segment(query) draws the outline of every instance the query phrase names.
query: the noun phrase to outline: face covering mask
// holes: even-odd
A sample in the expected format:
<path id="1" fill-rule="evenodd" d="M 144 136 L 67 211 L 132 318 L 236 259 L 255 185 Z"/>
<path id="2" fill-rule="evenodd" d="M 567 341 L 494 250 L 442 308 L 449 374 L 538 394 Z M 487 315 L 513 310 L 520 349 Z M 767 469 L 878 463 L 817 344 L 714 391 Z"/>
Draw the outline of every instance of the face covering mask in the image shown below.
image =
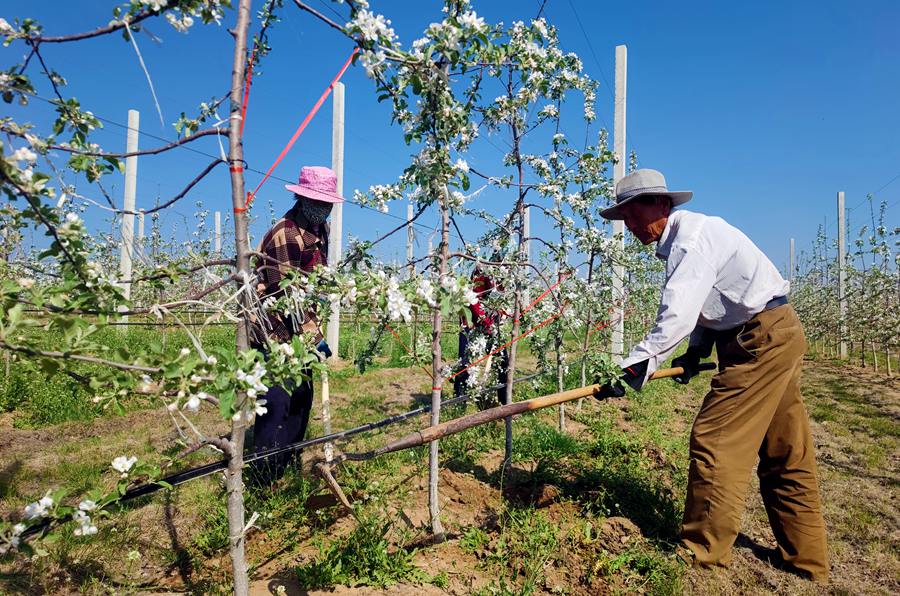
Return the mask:
<path id="1" fill-rule="evenodd" d="M 330 203 L 308 199 L 302 199 L 300 205 L 301 211 L 311 225 L 321 225 L 328 217 L 332 209 L 332 204 Z"/>

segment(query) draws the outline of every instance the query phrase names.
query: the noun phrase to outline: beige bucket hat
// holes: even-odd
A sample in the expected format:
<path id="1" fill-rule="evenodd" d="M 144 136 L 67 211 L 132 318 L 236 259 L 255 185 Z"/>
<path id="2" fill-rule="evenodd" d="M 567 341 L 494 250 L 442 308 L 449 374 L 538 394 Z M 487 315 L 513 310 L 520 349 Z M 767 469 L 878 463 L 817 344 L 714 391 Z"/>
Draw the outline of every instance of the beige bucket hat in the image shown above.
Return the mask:
<path id="1" fill-rule="evenodd" d="M 692 191 L 668 191 L 665 178 L 662 173 L 656 170 L 646 168 L 637 170 L 622 178 L 616 185 L 616 204 L 601 211 L 600 215 L 604 218 L 610 220 L 622 220 L 623 216 L 620 211 L 621 206 L 641 196 L 650 195 L 659 195 L 671 197 L 673 206 L 680 205 L 690 200 L 692 196 Z"/>

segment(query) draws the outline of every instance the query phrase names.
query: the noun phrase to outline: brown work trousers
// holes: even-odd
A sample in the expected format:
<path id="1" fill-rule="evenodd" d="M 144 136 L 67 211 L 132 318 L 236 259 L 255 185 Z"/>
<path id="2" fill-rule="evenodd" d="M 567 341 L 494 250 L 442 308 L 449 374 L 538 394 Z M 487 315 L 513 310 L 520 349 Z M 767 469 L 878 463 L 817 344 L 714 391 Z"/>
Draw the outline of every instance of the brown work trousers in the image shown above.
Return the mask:
<path id="1" fill-rule="evenodd" d="M 690 463 L 687 495 L 681 537 L 682 543 L 693 552 L 695 566 L 728 566 L 731 558 L 731 548 L 738 534 L 753 466 L 757 459 L 761 494 L 785 567 L 819 582 L 827 582 L 828 570 L 825 529 L 817 483 L 815 453 L 806 410 L 801 398 L 799 384 L 802 361 L 806 343 L 801 324 L 792 306 L 788 304 L 760 313 L 740 328 L 720 334 L 716 342 L 719 366 L 693 426 L 690 441 Z"/>

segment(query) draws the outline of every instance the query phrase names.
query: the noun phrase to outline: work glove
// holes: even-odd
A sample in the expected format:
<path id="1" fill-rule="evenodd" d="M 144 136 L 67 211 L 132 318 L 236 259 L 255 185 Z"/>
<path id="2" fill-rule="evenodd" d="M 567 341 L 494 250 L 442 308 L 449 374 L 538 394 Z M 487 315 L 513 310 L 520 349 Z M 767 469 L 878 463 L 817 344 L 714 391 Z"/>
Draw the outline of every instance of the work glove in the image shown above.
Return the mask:
<path id="1" fill-rule="evenodd" d="M 684 369 L 684 373 L 672 377 L 675 382 L 682 384 L 688 384 L 693 377 L 698 375 L 700 371 L 698 369 L 701 359 L 700 351 L 691 345 L 684 354 L 672 360 L 672 367 L 680 367 Z"/>
<path id="2" fill-rule="evenodd" d="M 648 361 L 646 360 L 622 369 L 622 373 L 616 380 L 608 382 L 602 385 L 599 391 L 595 396 L 598 400 L 607 399 L 613 397 L 624 397 L 626 392 L 623 383 L 628 385 L 636 390 L 640 390 L 645 378 L 648 365 Z"/>
<path id="3" fill-rule="evenodd" d="M 323 354 L 326 358 L 330 358 L 332 355 L 332 351 L 326 341 L 323 339 L 317 344 L 316 349 L 319 352 Z"/>

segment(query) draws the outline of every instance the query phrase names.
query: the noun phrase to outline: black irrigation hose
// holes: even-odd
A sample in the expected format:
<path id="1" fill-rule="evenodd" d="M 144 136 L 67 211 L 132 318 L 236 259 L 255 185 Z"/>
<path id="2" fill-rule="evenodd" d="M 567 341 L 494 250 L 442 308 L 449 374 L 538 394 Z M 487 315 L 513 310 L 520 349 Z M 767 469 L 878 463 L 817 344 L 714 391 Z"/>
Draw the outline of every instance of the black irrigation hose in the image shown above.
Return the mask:
<path id="1" fill-rule="evenodd" d="M 354 428 L 278 447 L 252 452 L 244 457 L 243 464 L 247 464 L 273 456 L 299 450 L 316 445 L 345 438 L 401 422 L 414 417 L 431 411 L 431 405 L 426 405 L 414 410 L 392 416 L 382 420 L 365 424 Z M 154 493 L 169 486 L 173 487 L 200 478 L 205 477 L 227 468 L 227 460 L 222 460 L 189 469 L 134 488 L 125 492 L 115 503 L 122 503 Z M 23 538 L 36 534 L 50 525 L 50 519 L 30 527 L 21 534 Z M 442 407 L 466 402 L 471 398 L 465 395 L 440 402 Z M 537 372 L 514 380 L 513 384 L 528 381 L 545 373 Z M 482 390 L 482 394 L 504 387 L 506 384 L 498 384 Z M 71 518 L 62 518 L 63 523 Z"/>
<path id="2" fill-rule="evenodd" d="M 324 443 L 347 438 L 366 432 L 401 422 L 414 417 L 431 411 L 431 405 L 426 405 L 419 408 L 374 422 L 369 423 L 350 429 L 278 447 L 253 452 L 245 456 L 243 461 L 245 465 L 257 461 L 277 455 L 299 450 Z M 176 486 L 192 480 L 210 475 L 227 467 L 227 460 L 222 460 L 170 475 L 159 480 L 171 486 Z M 126 492 L 118 502 L 123 502 L 155 492 L 164 486 L 154 482 L 143 485 Z M 442 407 L 463 403 L 469 400 L 469 396 L 461 396 L 440 402 Z M 539 376 L 544 373 L 535 373 L 512 381 L 517 384 Z M 506 384 L 499 384 L 483 390 L 485 392 L 502 388 Z"/>

